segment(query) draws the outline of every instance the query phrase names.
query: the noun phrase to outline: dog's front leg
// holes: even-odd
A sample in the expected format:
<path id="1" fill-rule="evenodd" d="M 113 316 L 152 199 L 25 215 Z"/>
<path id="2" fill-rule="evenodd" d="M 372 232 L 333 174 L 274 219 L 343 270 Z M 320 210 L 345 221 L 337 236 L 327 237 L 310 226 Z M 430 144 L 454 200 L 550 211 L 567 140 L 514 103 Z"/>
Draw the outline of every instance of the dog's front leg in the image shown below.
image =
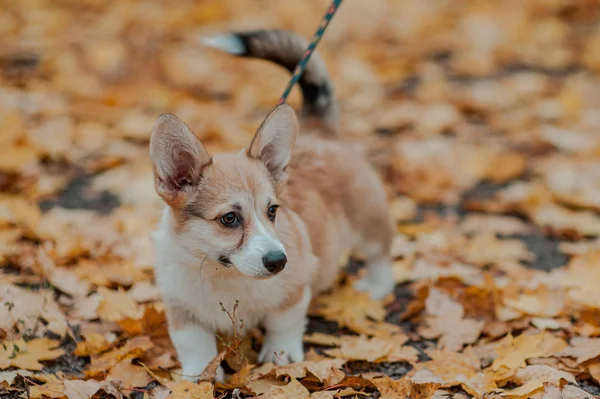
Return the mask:
<path id="1" fill-rule="evenodd" d="M 303 338 L 306 325 L 306 316 L 311 297 L 311 292 L 309 287 L 303 287 L 297 296 L 297 302 L 284 308 L 280 311 L 269 314 L 266 318 L 264 324 L 266 331 L 266 335 L 259 356 L 259 362 L 273 362 L 279 365 L 284 365 L 294 362 L 298 362 L 304 360 L 303 342 Z"/>
<path id="2" fill-rule="evenodd" d="M 180 362 L 182 367 L 182 378 L 191 381 L 197 381 L 199 377 L 205 369 L 208 364 L 217 356 L 217 349 L 215 332 L 202 326 L 192 317 L 189 317 L 186 311 L 178 307 L 171 307 L 167 306 L 167 314 L 169 318 L 169 329 L 170 337 L 175 347 Z M 224 377 L 222 368 L 220 366 L 217 370 L 216 380 L 222 381 Z"/>

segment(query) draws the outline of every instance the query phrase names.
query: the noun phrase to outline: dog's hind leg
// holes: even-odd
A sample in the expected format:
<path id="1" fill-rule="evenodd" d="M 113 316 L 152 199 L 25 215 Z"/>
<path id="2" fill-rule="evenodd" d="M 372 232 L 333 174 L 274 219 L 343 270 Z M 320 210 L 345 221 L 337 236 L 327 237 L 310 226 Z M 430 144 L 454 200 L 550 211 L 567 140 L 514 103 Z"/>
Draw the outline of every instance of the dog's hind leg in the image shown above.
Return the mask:
<path id="1" fill-rule="evenodd" d="M 371 253 L 365 253 L 367 258 L 366 263 L 367 275 L 355 283 L 355 288 L 360 291 L 368 292 L 373 299 L 382 299 L 393 291 L 395 286 L 394 275 L 390 261 L 389 252 L 385 250 L 379 244 L 380 250 L 373 250 L 377 246 L 365 249 L 372 249 Z"/>
<path id="2" fill-rule="evenodd" d="M 355 283 L 355 287 L 357 290 L 368 292 L 373 299 L 382 299 L 393 291 L 395 286 L 394 275 L 391 262 L 390 252 L 394 229 L 387 212 L 387 207 L 385 201 L 385 195 L 382 189 L 378 196 L 377 196 L 373 207 L 366 207 L 367 211 L 366 218 L 369 222 L 363 224 L 361 231 L 362 240 L 357 249 L 365 257 L 367 273 L 365 277 Z M 372 190 L 376 193 L 380 190 Z"/>

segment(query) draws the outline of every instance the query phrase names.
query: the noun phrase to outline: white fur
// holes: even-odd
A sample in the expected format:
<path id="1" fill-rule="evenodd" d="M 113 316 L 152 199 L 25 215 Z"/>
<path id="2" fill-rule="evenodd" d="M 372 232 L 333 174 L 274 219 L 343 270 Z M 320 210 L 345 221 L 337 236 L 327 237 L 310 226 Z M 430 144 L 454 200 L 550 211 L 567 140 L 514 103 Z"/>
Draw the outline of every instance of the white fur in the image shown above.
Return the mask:
<path id="1" fill-rule="evenodd" d="M 245 246 L 230 256 L 230 260 L 240 272 L 251 277 L 260 278 L 271 276 L 271 274 L 264 266 L 262 260 L 263 256 L 272 251 L 280 251 L 285 253 L 284 247 L 280 240 L 271 233 L 263 224 L 258 217 L 254 216 L 252 222 L 256 232 Z"/>
<path id="2" fill-rule="evenodd" d="M 353 285 L 355 289 L 369 293 L 372 298 L 378 300 L 382 299 L 392 292 L 395 287 L 395 281 L 392 268 L 388 259 L 381 259 L 367 264 L 367 275 Z"/>
<path id="3" fill-rule="evenodd" d="M 310 289 L 307 286 L 304 291 L 302 299 L 294 306 L 284 312 L 276 312 L 268 315 L 265 321 L 265 326 L 267 330 L 267 334 L 259 355 L 259 362 L 273 362 L 280 365 L 284 365 L 293 362 L 303 361 L 304 357 L 303 344 L 303 337 L 305 326 L 307 309 L 310 303 L 311 295 Z"/>
<path id="4" fill-rule="evenodd" d="M 193 376 L 200 373 L 216 353 L 214 334 L 218 332 L 232 334 L 235 330 L 240 335 L 262 323 L 269 329 L 262 358 L 272 359 L 271 352 L 284 352 L 289 355 L 284 359 L 302 360 L 302 338 L 306 316 L 306 309 L 310 300 L 310 282 L 313 276 L 309 273 L 304 273 L 299 281 L 297 274 L 292 281 L 290 275 L 293 268 L 300 265 L 288 264 L 282 272 L 268 279 L 255 279 L 249 278 L 233 268 L 225 269 L 222 265 L 199 254 L 190 252 L 182 244 L 181 235 L 177 236 L 173 228 L 173 218 L 171 210 L 166 207 L 157 230 L 153 235 L 156 254 L 156 281 L 166 302 L 173 300 L 189 311 L 203 325 L 170 333 L 183 367 L 183 374 Z M 280 305 L 292 292 L 295 287 L 305 287 L 304 296 L 299 304 L 284 312 L 279 312 Z M 220 305 L 232 315 L 235 305 L 237 301 L 235 327 Z M 281 241 L 271 241 L 271 245 L 282 248 Z M 301 229 L 301 234 L 308 240 L 306 231 Z M 285 328 L 281 330 L 278 325 Z"/>
<path id="5" fill-rule="evenodd" d="M 207 365 L 217 354 L 217 347 L 214 332 L 199 325 L 190 325 L 180 330 L 170 330 L 170 337 L 179 355 L 179 359 L 183 369 L 182 378 L 191 381 L 196 381 L 202 373 Z M 218 379 L 223 379 L 223 369 L 218 369 Z"/>
<path id="6" fill-rule="evenodd" d="M 242 55 L 245 51 L 244 44 L 236 35 L 232 34 L 225 34 L 223 35 L 218 35 L 200 39 L 200 40 L 204 45 L 235 55 Z"/>

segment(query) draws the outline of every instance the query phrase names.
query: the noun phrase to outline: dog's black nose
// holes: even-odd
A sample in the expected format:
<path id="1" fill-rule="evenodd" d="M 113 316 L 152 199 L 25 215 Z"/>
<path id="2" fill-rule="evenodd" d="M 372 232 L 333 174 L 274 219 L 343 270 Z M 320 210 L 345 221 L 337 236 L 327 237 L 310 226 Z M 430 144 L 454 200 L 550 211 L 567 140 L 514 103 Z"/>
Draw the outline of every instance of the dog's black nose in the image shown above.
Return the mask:
<path id="1" fill-rule="evenodd" d="M 266 254 L 262 259 L 264 267 L 271 273 L 276 274 L 282 271 L 287 263 L 287 259 L 286 255 L 282 252 L 278 251 L 274 251 Z"/>

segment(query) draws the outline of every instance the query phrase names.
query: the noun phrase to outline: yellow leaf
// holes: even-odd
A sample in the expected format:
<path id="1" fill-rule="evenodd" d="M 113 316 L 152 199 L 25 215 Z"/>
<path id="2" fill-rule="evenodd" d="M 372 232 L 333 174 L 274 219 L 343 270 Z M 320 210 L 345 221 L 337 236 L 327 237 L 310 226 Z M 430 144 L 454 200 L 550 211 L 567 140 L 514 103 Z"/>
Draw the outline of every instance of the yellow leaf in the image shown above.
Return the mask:
<path id="1" fill-rule="evenodd" d="M 381 321 L 385 318 L 386 312 L 382 302 L 371 299 L 368 293 L 355 291 L 352 286 L 348 285 L 341 288 L 329 295 L 321 296 L 316 299 L 316 314 L 324 317 L 329 320 L 337 322 L 340 327 L 347 327 L 356 331 L 361 330 L 365 322 L 374 321 Z M 352 307 L 347 305 L 352 303 Z"/>
<path id="2" fill-rule="evenodd" d="M 103 320 L 111 322 L 117 322 L 126 318 L 137 319 L 141 317 L 143 313 L 140 307 L 126 292 L 110 290 L 103 287 L 100 287 L 98 291 L 103 298 L 103 299 L 98 308 L 98 315 Z"/>
<path id="3" fill-rule="evenodd" d="M 182 379 L 181 381 L 169 383 L 165 385 L 172 391 L 168 398 L 179 399 L 213 399 L 213 384 L 205 381 L 197 384 Z"/>
<path id="4" fill-rule="evenodd" d="M 0 369 L 5 369 L 9 367 L 16 367 L 28 370 L 42 370 L 43 366 L 39 361 L 42 360 L 52 360 L 62 356 L 65 352 L 61 349 L 57 349 L 61 342 L 45 338 L 36 338 L 26 342 L 22 338 L 14 341 L 5 340 L 0 348 Z"/>

